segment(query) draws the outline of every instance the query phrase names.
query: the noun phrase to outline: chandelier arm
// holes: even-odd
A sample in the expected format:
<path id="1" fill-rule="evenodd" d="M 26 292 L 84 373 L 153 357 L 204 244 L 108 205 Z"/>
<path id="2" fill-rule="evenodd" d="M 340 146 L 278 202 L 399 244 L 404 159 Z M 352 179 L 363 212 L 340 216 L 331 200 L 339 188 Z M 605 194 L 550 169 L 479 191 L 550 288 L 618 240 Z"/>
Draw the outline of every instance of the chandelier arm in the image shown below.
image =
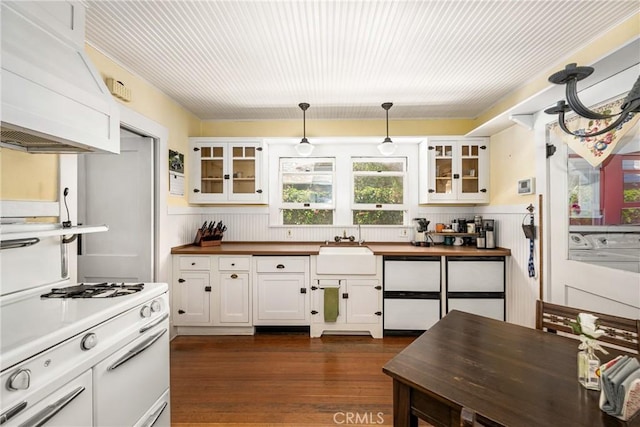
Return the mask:
<path id="1" fill-rule="evenodd" d="M 613 123 L 603 129 L 590 133 L 586 133 L 582 134 L 571 131 L 567 128 L 564 118 L 564 112 L 559 112 L 559 124 L 562 130 L 571 135 L 582 138 L 588 138 L 598 136 L 606 133 L 618 127 L 622 123 L 627 119 L 628 113 L 621 114 Z"/>
<path id="2" fill-rule="evenodd" d="M 612 118 L 618 115 L 611 115 L 601 114 L 593 111 L 587 108 L 579 99 L 577 93 L 577 79 L 570 79 L 566 84 L 566 95 L 567 101 L 572 110 L 582 117 L 594 120 Z"/>

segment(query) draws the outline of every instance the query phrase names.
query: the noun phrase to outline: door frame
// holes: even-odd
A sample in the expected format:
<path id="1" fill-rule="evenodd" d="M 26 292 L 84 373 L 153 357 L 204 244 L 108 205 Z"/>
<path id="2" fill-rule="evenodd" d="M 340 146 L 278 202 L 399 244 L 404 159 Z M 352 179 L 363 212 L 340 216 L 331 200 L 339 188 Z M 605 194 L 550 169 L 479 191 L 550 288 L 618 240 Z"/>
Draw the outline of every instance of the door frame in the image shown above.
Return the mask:
<path id="1" fill-rule="evenodd" d="M 168 277 L 168 266 L 159 261 L 169 259 L 168 239 L 166 235 L 160 231 L 167 229 L 168 218 L 166 209 L 161 209 L 162 206 L 167 206 L 168 180 L 161 177 L 168 177 L 168 128 L 123 105 L 118 102 L 120 117 L 120 127 L 153 139 L 153 147 L 154 171 L 153 175 L 154 185 L 154 204 L 153 208 L 154 224 L 153 271 L 154 281 L 159 281 L 163 277 Z M 78 188 L 78 154 L 59 154 L 59 167 L 58 194 L 62 194 L 65 187 L 71 189 L 67 198 L 69 209 L 69 217 L 73 224 L 77 224 L 78 202 L 77 198 Z M 77 282 L 77 242 L 68 245 L 70 279 L 72 283 Z M 64 203 L 60 203 L 60 218 L 66 218 L 66 211 Z"/>

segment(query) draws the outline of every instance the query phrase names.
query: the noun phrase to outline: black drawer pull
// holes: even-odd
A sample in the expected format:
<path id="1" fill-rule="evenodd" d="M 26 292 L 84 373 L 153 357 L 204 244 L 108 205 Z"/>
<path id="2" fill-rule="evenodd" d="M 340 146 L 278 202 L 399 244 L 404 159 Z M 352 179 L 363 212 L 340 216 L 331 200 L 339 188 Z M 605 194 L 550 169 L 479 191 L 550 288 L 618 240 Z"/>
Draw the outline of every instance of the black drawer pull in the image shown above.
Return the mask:
<path id="1" fill-rule="evenodd" d="M 237 279 L 238 277 L 238 275 L 234 273 L 234 275 L 233 273 L 230 277 L 233 279 Z"/>
<path id="2" fill-rule="evenodd" d="M 185 311 L 181 309 L 179 309 L 178 312 L 178 314 L 185 314 Z"/>
<path id="3" fill-rule="evenodd" d="M 187 280 L 180 278 L 179 278 L 178 281 L 179 283 L 183 283 Z"/>
<path id="4" fill-rule="evenodd" d="M 275 267 L 278 269 L 283 269 L 286 267 L 282 264 L 279 264 Z"/>

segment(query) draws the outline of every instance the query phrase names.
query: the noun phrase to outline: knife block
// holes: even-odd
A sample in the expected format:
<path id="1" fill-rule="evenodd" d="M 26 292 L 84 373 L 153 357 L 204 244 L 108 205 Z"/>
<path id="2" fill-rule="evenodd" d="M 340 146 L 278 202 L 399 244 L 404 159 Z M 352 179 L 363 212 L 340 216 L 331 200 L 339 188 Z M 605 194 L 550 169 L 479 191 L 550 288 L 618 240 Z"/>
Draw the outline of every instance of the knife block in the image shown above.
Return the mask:
<path id="1" fill-rule="evenodd" d="M 202 230 L 198 229 L 193 244 L 199 246 L 205 247 L 214 246 L 220 246 L 221 244 L 222 239 L 223 235 L 220 235 L 220 239 L 215 240 L 211 239 L 208 239 L 206 235 L 203 236 Z"/>

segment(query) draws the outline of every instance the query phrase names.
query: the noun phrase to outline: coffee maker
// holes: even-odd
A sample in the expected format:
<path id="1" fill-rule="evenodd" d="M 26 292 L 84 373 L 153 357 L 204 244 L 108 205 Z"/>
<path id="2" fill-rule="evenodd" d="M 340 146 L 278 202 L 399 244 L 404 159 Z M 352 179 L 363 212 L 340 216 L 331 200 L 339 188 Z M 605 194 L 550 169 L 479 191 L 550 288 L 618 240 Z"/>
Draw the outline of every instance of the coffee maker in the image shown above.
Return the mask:
<path id="1" fill-rule="evenodd" d="M 428 226 L 430 222 L 424 218 L 414 218 L 413 221 L 415 222 L 414 229 L 414 237 L 411 243 L 415 246 L 426 246 L 427 238 L 427 232 Z"/>
<path id="2" fill-rule="evenodd" d="M 495 220 L 491 219 L 483 219 L 483 228 L 485 235 L 485 248 L 490 249 L 496 248 L 495 222 Z"/>

